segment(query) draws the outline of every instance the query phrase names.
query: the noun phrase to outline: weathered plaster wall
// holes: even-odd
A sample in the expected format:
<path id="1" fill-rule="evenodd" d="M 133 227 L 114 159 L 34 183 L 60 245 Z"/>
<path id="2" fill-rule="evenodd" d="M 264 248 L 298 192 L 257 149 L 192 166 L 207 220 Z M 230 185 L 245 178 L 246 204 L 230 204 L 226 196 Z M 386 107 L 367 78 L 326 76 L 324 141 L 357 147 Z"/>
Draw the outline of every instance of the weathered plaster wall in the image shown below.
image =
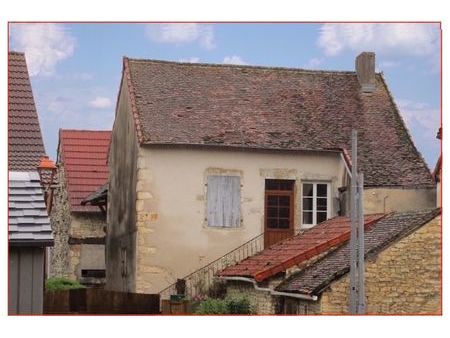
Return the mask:
<path id="1" fill-rule="evenodd" d="M 364 192 L 364 205 L 365 213 L 369 214 L 372 213 L 379 213 L 397 211 L 405 211 L 431 209 L 436 207 L 436 188 L 430 188 L 404 189 L 400 188 L 367 188 Z"/>
<path id="2" fill-rule="evenodd" d="M 434 314 L 441 313 L 441 218 L 437 217 L 413 233 L 392 245 L 382 252 L 378 256 L 366 261 L 366 299 L 367 313 L 372 314 Z M 347 313 L 348 307 L 349 275 L 345 276 L 331 284 L 329 288 L 321 296 L 322 310 L 323 314 L 340 313 Z"/>
<path id="3" fill-rule="evenodd" d="M 111 290 L 122 291 L 135 291 L 135 272 L 136 228 L 139 224 L 140 219 L 136 219 L 136 191 L 140 191 L 137 187 L 137 140 L 134 123 L 131 113 L 131 108 L 128 98 L 127 82 L 123 80 L 112 135 L 109 157 L 109 168 L 110 178 L 108 196 L 108 225 L 106 243 L 106 276 L 107 280 L 106 287 Z"/>
<path id="4" fill-rule="evenodd" d="M 264 195 L 266 178 L 296 179 L 295 227 L 299 232 L 301 224 L 301 181 L 306 180 L 331 182 L 331 197 L 338 197 L 337 189 L 342 185 L 343 165 L 338 153 L 331 153 L 319 155 L 313 154 L 228 151 L 223 150 L 185 149 L 164 147 L 143 147 L 139 149 L 138 162 L 137 203 L 136 207 L 138 220 L 137 248 L 137 291 L 142 292 L 158 292 L 181 277 L 203 266 L 263 232 L 264 228 Z M 227 175 L 231 174 L 241 176 L 241 206 L 242 226 L 238 228 L 214 228 L 206 226 L 206 189 L 207 175 Z M 330 200 L 331 217 L 337 213 Z"/>

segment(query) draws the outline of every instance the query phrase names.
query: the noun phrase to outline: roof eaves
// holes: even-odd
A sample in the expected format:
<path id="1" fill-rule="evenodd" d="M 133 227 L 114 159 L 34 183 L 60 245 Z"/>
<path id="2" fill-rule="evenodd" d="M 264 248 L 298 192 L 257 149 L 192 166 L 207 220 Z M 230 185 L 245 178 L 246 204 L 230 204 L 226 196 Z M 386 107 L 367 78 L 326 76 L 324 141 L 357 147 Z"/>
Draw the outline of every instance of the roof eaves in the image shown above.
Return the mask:
<path id="1" fill-rule="evenodd" d="M 131 78 L 131 74 L 129 66 L 129 59 L 125 56 L 123 59 L 123 68 L 124 66 L 123 75 L 127 79 L 128 93 L 130 100 L 134 122 L 139 143 L 142 144 L 143 142 L 143 136 L 140 123 L 139 115 L 138 113 L 134 87 Z M 116 108 L 117 109 L 117 105 Z"/>

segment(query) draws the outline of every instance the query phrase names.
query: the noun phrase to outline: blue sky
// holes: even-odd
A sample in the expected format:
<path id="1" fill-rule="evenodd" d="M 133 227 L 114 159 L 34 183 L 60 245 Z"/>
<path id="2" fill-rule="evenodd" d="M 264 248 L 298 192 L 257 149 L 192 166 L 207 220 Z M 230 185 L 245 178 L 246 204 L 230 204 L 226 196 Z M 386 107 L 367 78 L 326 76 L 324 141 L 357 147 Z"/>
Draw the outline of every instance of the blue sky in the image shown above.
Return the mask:
<path id="1" fill-rule="evenodd" d="M 375 51 L 378 71 L 382 71 L 416 145 L 432 170 L 440 152 L 440 145 L 435 136 L 440 123 L 440 30 L 438 24 L 197 24 L 10 24 L 10 49 L 26 53 L 35 98 L 47 153 L 55 159 L 59 128 L 90 129 L 111 129 L 114 119 L 115 104 L 119 86 L 123 56 L 190 62 L 227 63 L 338 70 L 354 70 L 354 57 L 362 51 Z"/>

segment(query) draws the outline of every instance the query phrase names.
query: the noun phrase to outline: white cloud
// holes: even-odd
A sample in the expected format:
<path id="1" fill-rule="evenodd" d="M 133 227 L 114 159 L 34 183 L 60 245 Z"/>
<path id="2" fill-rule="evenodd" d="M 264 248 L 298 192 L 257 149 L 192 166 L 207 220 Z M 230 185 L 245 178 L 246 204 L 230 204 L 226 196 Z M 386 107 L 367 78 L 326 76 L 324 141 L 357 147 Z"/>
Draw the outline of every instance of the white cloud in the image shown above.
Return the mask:
<path id="1" fill-rule="evenodd" d="M 146 33 L 150 40 L 161 43 L 172 43 L 177 45 L 187 43 L 198 43 L 203 48 L 208 49 L 212 49 L 215 47 L 215 43 L 213 26 L 204 24 L 186 23 L 174 23 L 170 24 L 148 24 L 146 27 Z"/>
<path id="2" fill-rule="evenodd" d="M 309 63 L 305 64 L 304 68 L 309 69 L 317 69 L 323 63 L 323 59 L 321 58 L 312 58 L 307 62 Z"/>
<path id="3" fill-rule="evenodd" d="M 98 96 L 89 102 L 89 106 L 94 108 L 103 109 L 108 108 L 112 106 L 112 102 L 110 98 Z"/>
<path id="4" fill-rule="evenodd" d="M 73 79 L 83 81 L 88 81 L 93 79 L 94 77 L 94 75 L 90 73 L 83 72 L 81 73 L 77 73 L 72 76 Z"/>
<path id="5" fill-rule="evenodd" d="M 440 39 L 439 28 L 436 24 L 389 23 L 381 24 L 364 24 L 355 23 L 351 24 L 324 24 L 320 29 L 320 34 L 317 43 L 319 47 L 323 49 L 325 54 L 329 56 L 335 56 L 347 50 L 356 51 L 368 50 L 377 52 L 385 55 L 392 54 L 403 54 L 421 56 L 429 56 L 439 52 Z"/>
<path id="6" fill-rule="evenodd" d="M 200 58 L 198 57 L 190 57 L 188 58 L 183 58 L 179 60 L 180 62 L 191 63 L 196 63 L 200 62 Z"/>
<path id="7" fill-rule="evenodd" d="M 223 59 L 222 63 L 227 64 L 243 65 L 247 65 L 248 63 L 245 61 L 239 56 L 234 55 L 232 56 L 227 56 Z"/>
<path id="8" fill-rule="evenodd" d="M 426 103 L 403 99 L 399 99 L 395 101 L 407 124 L 410 129 L 415 128 L 420 128 L 424 131 L 432 135 L 436 133 L 440 125 L 440 109 L 432 108 Z"/>
<path id="9" fill-rule="evenodd" d="M 70 33 L 62 24 L 11 24 L 11 45 L 14 50 L 24 52 L 26 56 L 30 76 L 43 75 L 47 76 L 54 74 L 57 63 L 72 56 L 74 52 L 76 42 L 74 37 Z"/>

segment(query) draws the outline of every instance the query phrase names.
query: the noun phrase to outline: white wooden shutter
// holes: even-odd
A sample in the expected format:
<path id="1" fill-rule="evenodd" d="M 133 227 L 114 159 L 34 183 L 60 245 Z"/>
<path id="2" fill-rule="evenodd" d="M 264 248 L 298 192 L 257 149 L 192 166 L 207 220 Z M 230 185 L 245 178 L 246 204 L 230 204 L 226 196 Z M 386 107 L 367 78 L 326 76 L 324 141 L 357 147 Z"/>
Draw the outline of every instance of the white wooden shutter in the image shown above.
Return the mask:
<path id="1" fill-rule="evenodd" d="M 240 188 L 240 176 L 208 176 L 207 189 L 207 216 L 208 226 L 219 227 L 236 227 L 240 226 L 240 201 L 241 197 Z"/>

